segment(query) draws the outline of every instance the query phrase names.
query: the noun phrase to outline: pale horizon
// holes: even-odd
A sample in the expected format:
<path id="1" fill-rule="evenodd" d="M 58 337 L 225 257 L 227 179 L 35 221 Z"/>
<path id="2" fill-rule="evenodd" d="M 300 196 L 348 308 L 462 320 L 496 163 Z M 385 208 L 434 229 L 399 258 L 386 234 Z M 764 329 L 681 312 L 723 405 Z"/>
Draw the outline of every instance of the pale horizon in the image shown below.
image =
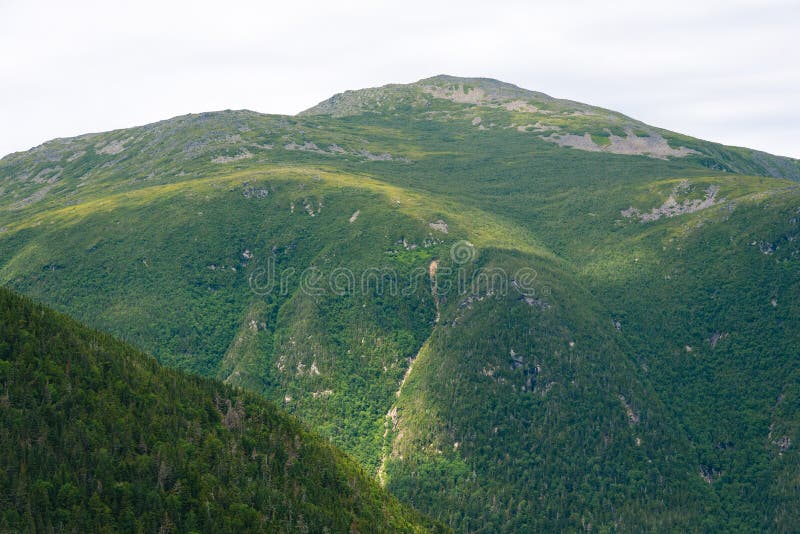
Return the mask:
<path id="1" fill-rule="evenodd" d="M 300 8 L 268 3 L 234 2 L 222 10 L 210 2 L 160 4 L 155 2 L 119 3 L 112 9 L 102 2 L 7 2 L 0 6 L 0 45 L 11 52 L 0 57 L 0 157 L 37 146 L 51 139 L 137 126 L 185 114 L 243 108 L 262 113 L 293 115 L 345 90 L 417 81 L 438 74 L 493 78 L 528 89 L 617 111 L 649 124 L 707 140 L 800 158 L 800 52 L 793 39 L 800 29 L 799 2 L 686 2 L 643 6 L 633 2 L 618 3 L 615 10 L 580 0 L 558 5 L 503 1 L 490 9 L 480 3 L 462 2 L 454 9 L 443 3 L 406 2 L 402 10 L 385 3 L 349 2 L 333 5 L 312 2 Z"/>

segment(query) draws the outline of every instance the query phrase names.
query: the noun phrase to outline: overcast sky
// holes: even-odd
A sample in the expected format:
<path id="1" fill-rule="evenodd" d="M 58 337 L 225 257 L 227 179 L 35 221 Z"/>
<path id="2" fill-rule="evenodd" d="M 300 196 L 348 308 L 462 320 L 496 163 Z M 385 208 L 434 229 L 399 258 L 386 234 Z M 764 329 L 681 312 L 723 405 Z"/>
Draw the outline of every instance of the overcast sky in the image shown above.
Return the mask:
<path id="1" fill-rule="evenodd" d="M 412 81 L 440 73 L 497 78 L 530 89 L 617 110 L 648 123 L 706 139 L 800 157 L 800 1 L 578 1 L 520 2 L 352 1 L 209 2 L 201 1 L 71 1 L 0 0 L 0 155 L 30 148 L 52 138 L 139 125 L 190 112 L 245 108 L 261 112 L 293 114 L 343 90 Z"/>

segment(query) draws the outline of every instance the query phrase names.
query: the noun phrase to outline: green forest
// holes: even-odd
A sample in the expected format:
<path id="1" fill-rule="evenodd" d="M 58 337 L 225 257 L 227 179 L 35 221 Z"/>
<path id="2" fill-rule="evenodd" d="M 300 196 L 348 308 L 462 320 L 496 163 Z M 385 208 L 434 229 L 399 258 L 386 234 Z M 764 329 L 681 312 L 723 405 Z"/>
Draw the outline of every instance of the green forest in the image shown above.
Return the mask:
<path id="1" fill-rule="evenodd" d="M 398 503 L 350 458 L 264 400 L 215 381 L 164 368 L 152 358 L 108 335 L 94 330 L 5 289 L 0 289 L 0 362 L 1 406 L 0 455 L 4 468 L 0 476 L 0 531 L 11 532 L 424 532 L 440 530 L 434 523 Z"/>

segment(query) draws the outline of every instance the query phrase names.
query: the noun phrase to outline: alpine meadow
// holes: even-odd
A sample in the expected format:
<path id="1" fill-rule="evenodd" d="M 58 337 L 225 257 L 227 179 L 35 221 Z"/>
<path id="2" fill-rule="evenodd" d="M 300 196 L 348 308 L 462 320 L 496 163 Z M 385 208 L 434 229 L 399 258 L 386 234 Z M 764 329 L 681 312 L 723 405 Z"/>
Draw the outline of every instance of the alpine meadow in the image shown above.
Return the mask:
<path id="1" fill-rule="evenodd" d="M 148 125 L 51 141 L 0 160 L 0 454 L 0 530 L 54 532 L 341 531 L 568 532 L 797 532 L 800 520 L 800 161 L 674 133 L 603 108 L 556 98 L 492 79 L 438 76 L 413 83 L 343 92 L 295 116 L 229 110 L 181 116 Z"/>

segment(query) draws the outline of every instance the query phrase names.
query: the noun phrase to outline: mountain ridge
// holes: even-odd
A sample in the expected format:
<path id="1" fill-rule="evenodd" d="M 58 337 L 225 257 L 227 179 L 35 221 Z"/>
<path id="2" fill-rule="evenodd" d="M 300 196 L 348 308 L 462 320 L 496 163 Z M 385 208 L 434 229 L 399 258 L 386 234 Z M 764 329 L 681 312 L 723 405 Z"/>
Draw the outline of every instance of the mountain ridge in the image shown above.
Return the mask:
<path id="1" fill-rule="evenodd" d="M 648 154 L 654 157 L 684 157 L 693 153 L 709 167 L 730 172 L 758 174 L 800 180 L 800 160 L 741 147 L 734 147 L 703 141 L 648 125 L 618 112 L 574 101 L 555 98 L 540 92 L 528 90 L 506 82 L 489 78 L 456 77 L 442 74 L 406 84 L 393 84 L 339 93 L 293 116 L 273 115 L 247 110 L 228 110 L 187 114 L 133 128 L 147 130 L 205 120 L 217 115 L 222 119 L 229 115 L 235 118 L 300 118 L 324 115 L 341 118 L 369 112 L 397 113 L 397 107 L 422 110 L 431 106 L 431 99 L 446 100 L 479 108 L 504 108 L 508 111 L 524 113 L 529 122 L 502 126 L 528 131 L 551 142 L 581 150 L 602 151 L 625 154 Z M 44 157 L 48 159 L 48 148 L 90 139 L 103 133 L 92 133 L 70 138 L 59 138 L 44 143 L 28 151 L 12 153 L 1 159 L 9 162 L 29 152 L 45 152 Z M 475 115 L 476 127 L 484 129 L 493 125 Z M 126 128 L 104 133 L 118 133 L 132 129 Z"/>

